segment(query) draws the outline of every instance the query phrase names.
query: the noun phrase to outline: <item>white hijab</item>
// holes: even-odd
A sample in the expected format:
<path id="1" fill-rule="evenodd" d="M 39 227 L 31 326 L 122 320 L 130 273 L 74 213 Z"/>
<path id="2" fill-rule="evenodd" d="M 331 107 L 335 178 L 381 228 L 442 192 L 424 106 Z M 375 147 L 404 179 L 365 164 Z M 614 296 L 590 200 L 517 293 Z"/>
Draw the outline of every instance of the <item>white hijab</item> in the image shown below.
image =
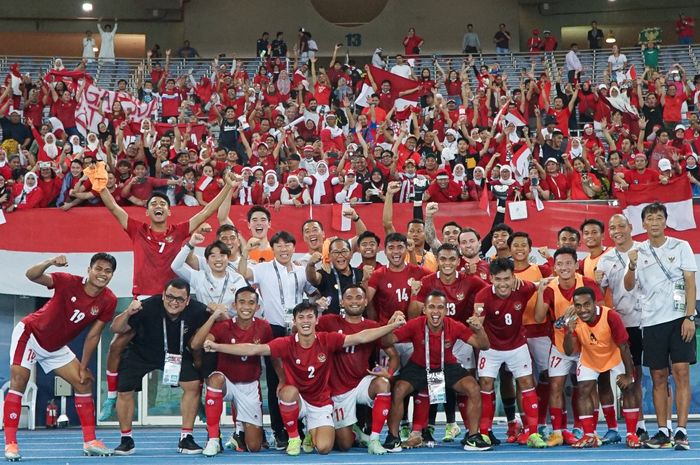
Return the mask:
<path id="1" fill-rule="evenodd" d="M 270 194 L 274 192 L 278 189 L 279 185 L 278 178 L 276 172 L 272 170 L 268 170 L 265 174 L 265 178 L 264 187 Z M 273 176 L 274 178 L 274 184 L 270 185 L 267 181 L 267 180 L 269 176 Z"/>
<path id="2" fill-rule="evenodd" d="M 327 163 L 324 161 L 319 161 L 316 168 L 316 172 L 311 176 L 315 179 L 315 183 L 313 187 L 313 196 L 312 200 L 313 204 L 320 204 L 321 198 L 326 194 L 325 183 L 330 176 Z M 320 174 L 318 168 L 322 163 L 326 168 L 325 174 Z"/>
<path id="3" fill-rule="evenodd" d="M 56 143 L 56 136 L 52 132 L 48 132 L 48 133 L 44 135 L 44 145 L 43 149 L 49 158 L 54 159 L 58 156 L 59 152 L 58 147 Z M 53 142 L 49 143 L 48 141 L 49 137 L 53 139 Z"/>

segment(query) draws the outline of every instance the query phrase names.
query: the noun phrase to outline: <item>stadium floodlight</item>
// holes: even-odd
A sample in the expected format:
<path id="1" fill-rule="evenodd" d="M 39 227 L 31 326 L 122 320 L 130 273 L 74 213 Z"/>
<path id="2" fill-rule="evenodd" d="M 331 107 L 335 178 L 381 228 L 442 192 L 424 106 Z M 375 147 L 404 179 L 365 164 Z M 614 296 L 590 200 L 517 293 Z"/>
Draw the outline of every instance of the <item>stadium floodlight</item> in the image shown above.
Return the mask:
<path id="1" fill-rule="evenodd" d="M 82 5 L 82 10 L 87 13 L 92 12 L 93 10 L 93 4 L 89 2 L 84 2 Z"/>
<path id="2" fill-rule="evenodd" d="M 606 36 L 605 42 L 608 44 L 612 44 L 616 43 L 616 39 L 614 35 L 612 30 L 611 29 L 607 38 Z"/>

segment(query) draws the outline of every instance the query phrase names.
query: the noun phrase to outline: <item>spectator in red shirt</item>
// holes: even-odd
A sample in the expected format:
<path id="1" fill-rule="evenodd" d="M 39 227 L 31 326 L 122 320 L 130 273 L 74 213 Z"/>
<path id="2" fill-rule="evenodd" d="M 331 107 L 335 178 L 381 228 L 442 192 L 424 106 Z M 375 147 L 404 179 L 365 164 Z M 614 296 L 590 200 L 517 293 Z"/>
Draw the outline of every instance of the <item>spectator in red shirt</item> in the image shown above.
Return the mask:
<path id="1" fill-rule="evenodd" d="M 547 30 L 543 30 L 544 37 L 543 42 L 543 46 L 542 48 L 544 52 L 552 52 L 556 50 L 558 46 L 558 42 L 554 36 L 552 36 L 551 31 Z"/>
<path id="2" fill-rule="evenodd" d="M 681 122 L 683 118 L 682 113 L 682 103 L 687 100 L 687 96 L 686 91 L 678 92 L 675 85 L 668 85 L 662 87 L 660 102 L 663 107 L 663 120 L 667 127 L 674 127 Z"/>
<path id="3" fill-rule="evenodd" d="M 676 22 L 675 29 L 678 35 L 679 44 L 684 45 L 688 45 L 693 43 L 694 29 L 695 23 L 693 17 L 685 15 L 679 12 L 679 18 Z"/>
<path id="4" fill-rule="evenodd" d="M 645 154 L 641 153 L 636 153 L 634 159 L 634 165 L 635 169 L 626 169 L 614 175 L 614 181 L 620 184 L 621 188 L 624 190 L 628 189 L 630 184 L 641 185 L 653 185 L 657 184 L 661 181 L 659 172 L 653 169 L 647 168 L 647 158 Z"/>
<path id="5" fill-rule="evenodd" d="M 42 201 L 43 194 L 38 185 L 38 179 L 36 173 L 32 172 L 29 172 L 25 174 L 23 183 L 15 183 L 12 187 L 11 198 L 12 204 L 5 210 L 9 213 L 17 209 L 18 210 L 34 208 L 39 208 Z"/>
<path id="6" fill-rule="evenodd" d="M 533 160 L 543 181 L 541 183 L 544 190 L 549 191 L 549 200 L 565 200 L 569 198 L 571 182 L 569 176 L 561 172 L 559 161 L 556 157 L 550 157 L 545 160 L 544 164 L 544 168 L 539 163 L 536 158 Z"/>
<path id="7" fill-rule="evenodd" d="M 532 36 L 528 39 L 527 46 L 530 53 L 540 53 L 543 49 L 543 41 L 540 35 L 540 30 L 536 28 L 532 30 Z"/>
<path id="8" fill-rule="evenodd" d="M 415 28 L 409 28 L 407 36 L 403 40 L 404 50 L 404 55 L 408 57 L 414 56 L 420 54 L 420 49 L 425 41 L 421 37 L 416 35 Z"/>
<path id="9" fill-rule="evenodd" d="M 143 206 L 145 207 L 150 196 L 155 188 L 163 186 L 177 185 L 180 181 L 174 180 L 159 179 L 147 175 L 147 169 L 145 163 L 141 160 L 134 162 L 132 170 L 132 176 L 125 184 L 122 190 L 122 198 L 127 199 L 132 205 Z"/>
<path id="10" fill-rule="evenodd" d="M 424 195 L 423 202 L 457 202 L 463 200 L 467 200 L 469 197 L 467 190 L 461 188 L 459 184 L 450 179 L 449 173 L 445 170 L 439 170 L 436 175 L 434 180 L 427 189 Z"/>
<path id="11" fill-rule="evenodd" d="M 54 104 L 55 116 L 60 120 L 64 127 L 64 131 L 68 136 L 75 135 L 79 136 L 82 141 L 82 134 L 78 131 L 75 116 L 75 111 L 79 103 L 84 85 L 84 82 L 80 87 L 76 95 L 76 98 L 72 98 L 70 91 L 66 90 L 59 96 L 55 89 L 51 86 L 49 86 Z"/>

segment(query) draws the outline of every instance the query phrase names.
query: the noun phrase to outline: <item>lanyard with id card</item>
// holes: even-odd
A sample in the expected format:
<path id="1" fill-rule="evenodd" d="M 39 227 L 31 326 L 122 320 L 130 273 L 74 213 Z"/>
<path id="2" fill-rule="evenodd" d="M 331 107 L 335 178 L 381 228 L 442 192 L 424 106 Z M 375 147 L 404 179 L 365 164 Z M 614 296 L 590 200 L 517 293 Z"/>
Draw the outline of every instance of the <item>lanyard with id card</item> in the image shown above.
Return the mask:
<path id="1" fill-rule="evenodd" d="M 299 289 L 298 278 L 294 269 L 292 269 L 292 273 L 294 276 L 295 286 L 294 301 L 291 306 L 287 307 L 285 300 L 284 291 L 279 271 L 277 266 L 277 262 L 273 260 L 273 266 L 276 273 L 280 295 L 281 306 L 284 313 L 283 315 L 285 323 L 286 331 L 288 335 L 292 333 L 293 317 L 293 309 L 296 304 L 296 300 L 299 293 Z"/>
<path id="2" fill-rule="evenodd" d="M 684 278 L 682 277 L 678 280 L 673 280 L 670 273 L 662 263 L 655 251 L 653 246 L 649 244 L 650 250 L 656 262 L 662 270 L 666 277 L 673 285 L 672 294 L 674 311 L 684 314 L 686 313 L 686 308 L 687 304 L 686 300 L 687 298 Z"/>
<path id="3" fill-rule="evenodd" d="M 446 390 L 444 368 L 444 327 L 441 334 L 441 355 L 440 370 L 431 371 L 430 366 L 429 332 L 427 324 L 425 325 L 425 346 L 426 370 L 428 389 L 430 404 L 444 404 L 446 401 Z"/>
<path id="4" fill-rule="evenodd" d="M 183 349 L 184 327 L 184 321 L 180 320 L 180 330 L 179 347 L 180 353 L 178 354 L 168 353 L 168 346 L 166 326 L 166 321 L 164 316 L 163 321 L 164 349 L 165 354 L 162 383 L 169 386 L 173 387 L 178 385 L 181 370 Z"/>

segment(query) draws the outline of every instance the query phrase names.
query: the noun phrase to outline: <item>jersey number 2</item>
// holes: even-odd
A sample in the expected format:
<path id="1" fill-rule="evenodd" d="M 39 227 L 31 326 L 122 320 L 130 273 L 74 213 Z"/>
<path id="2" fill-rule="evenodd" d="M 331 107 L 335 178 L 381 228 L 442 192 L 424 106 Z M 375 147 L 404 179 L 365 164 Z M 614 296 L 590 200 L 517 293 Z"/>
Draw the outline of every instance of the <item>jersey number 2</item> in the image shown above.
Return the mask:
<path id="1" fill-rule="evenodd" d="M 311 379 L 315 377 L 315 367 L 313 366 L 309 366 L 308 369 L 308 379 Z"/>

